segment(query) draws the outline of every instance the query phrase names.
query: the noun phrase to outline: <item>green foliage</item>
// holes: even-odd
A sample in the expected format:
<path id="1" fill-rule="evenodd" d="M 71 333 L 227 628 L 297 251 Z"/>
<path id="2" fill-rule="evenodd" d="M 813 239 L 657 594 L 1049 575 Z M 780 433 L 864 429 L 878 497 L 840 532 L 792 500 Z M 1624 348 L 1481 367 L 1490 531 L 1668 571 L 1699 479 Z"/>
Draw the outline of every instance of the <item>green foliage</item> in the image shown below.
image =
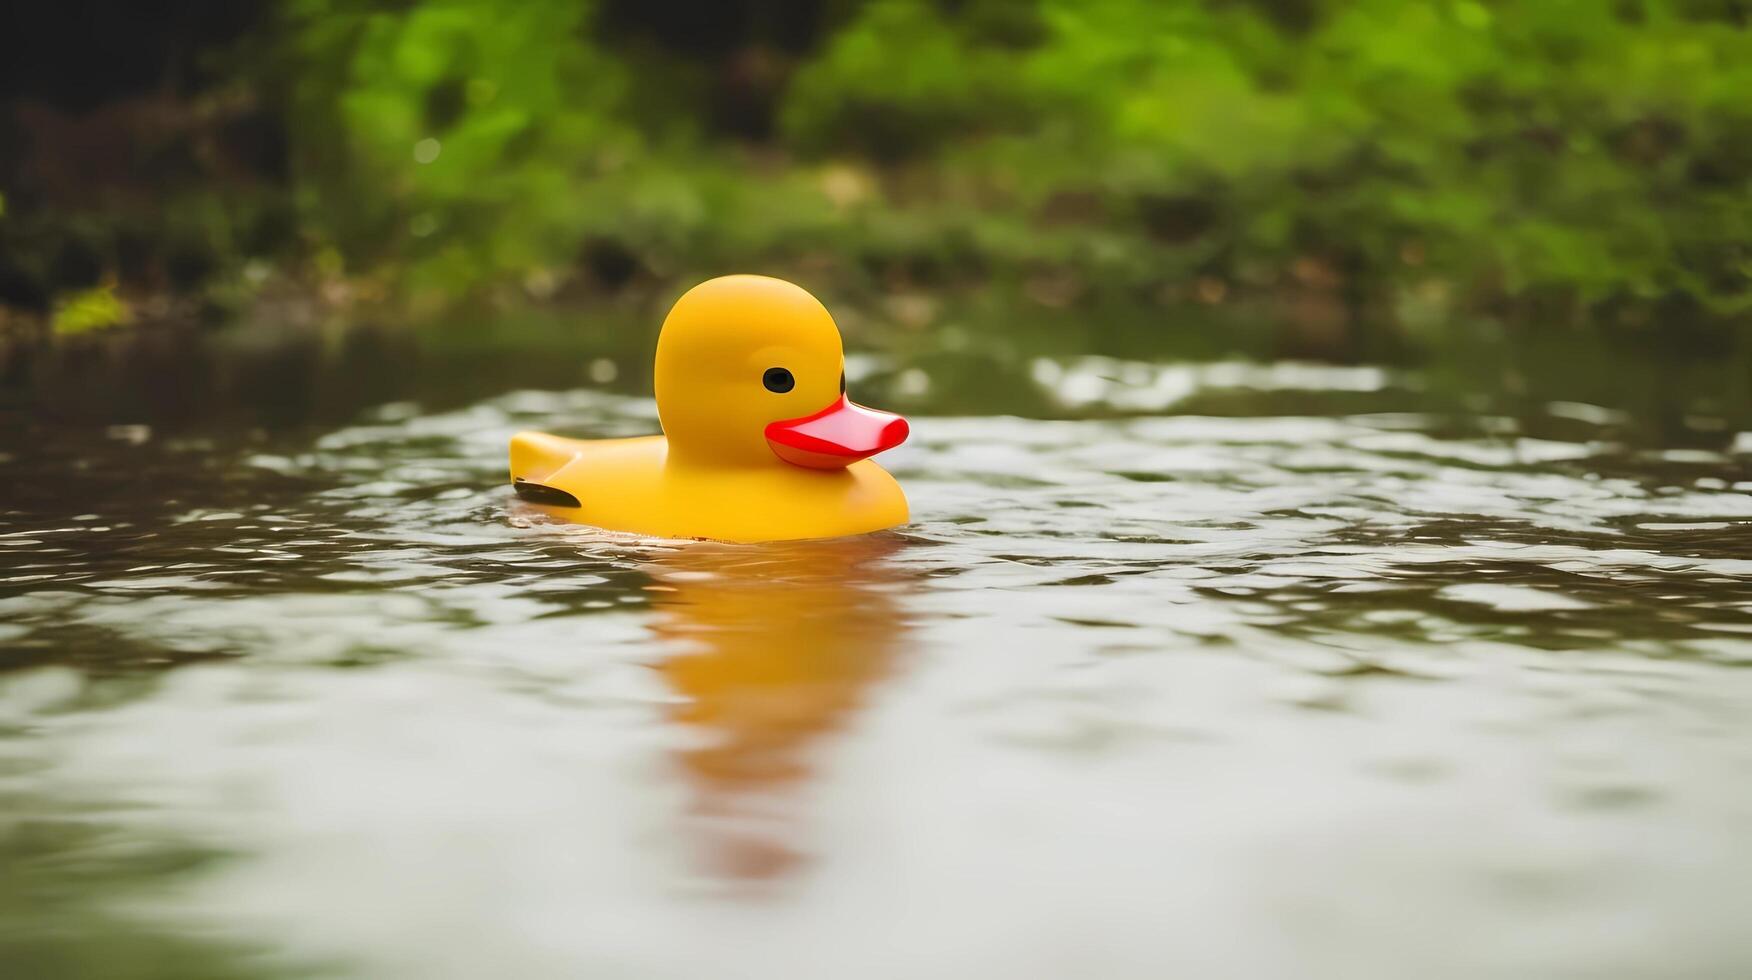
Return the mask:
<path id="1" fill-rule="evenodd" d="M 735 268 L 804 268 L 866 288 L 1011 281 L 1054 305 L 1108 296 L 1220 303 L 1251 298 L 1432 328 L 1477 312 L 1510 320 L 1741 321 L 1752 308 L 1752 46 L 1745 5 L 1731 0 L 1430 0 L 884 0 L 832 2 L 812 33 L 781 30 L 795 6 L 773 0 L 724 0 L 747 30 L 709 43 L 627 29 L 627 0 L 283 0 L 230 71 L 286 128 L 290 174 L 251 201 L 230 191 L 180 196 L 159 237 L 193 241 L 217 273 L 238 269 L 237 254 L 302 255 L 313 272 L 436 305 L 518 284 L 540 296 L 601 260 L 662 279 Z M 59 247 L 37 209 L 0 224 L 0 259 L 39 279 Z M 151 232 L 80 231 L 100 258 Z M 297 233 L 265 240 L 240 224 L 288 212 Z M 726 129 L 719 110 L 733 97 L 755 107 L 752 125 Z"/>
<path id="2" fill-rule="evenodd" d="M 615 117 L 627 80 L 621 67 L 582 36 L 590 7 L 570 0 L 531 0 L 509 5 L 478 3 L 360 4 L 341 0 L 296 0 L 287 8 L 294 32 L 295 131 L 307 213 L 346 251 L 366 257 L 396 256 L 416 283 L 450 291 L 564 258 L 588 219 L 579 206 L 576 186 L 619 167 L 643 153 L 640 135 Z"/>
<path id="3" fill-rule="evenodd" d="M 1697 3 L 1564 0 L 1534 4 L 1358 2 L 1328 4 L 1297 26 L 1281 22 L 1299 5 L 1042 0 L 1033 6 L 1045 31 L 1037 44 L 1005 49 L 926 2 L 873 4 L 798 75 L 784 121 L 798 146 L 857 148 L 869 119 L 906 121 L 909 132 L 933 138 L 916 152 L 939 157 L 971 183 L 1015 187 L 1014 206 L 1037 209 L 1069 190 L 1090 192 L 1105 219 L 1139 235 L 1131 246 L 1154 252 L 1169 266 L 1233 278 L 1269 277 L 1301 255 L 1318 256 L 1368 287 L 1443 277 L 1486 299 L 1556 292 L 1579 303 L 1683 296 L 1728 316 L 1752 305 L 1752 143 L 1752 38 L 1728 4 L 1715 16 Z"/>
<path id="4" fill-rule="evenodd" d="M 129 307 L 116 296 L 112 286 L 102 285 L 70 295 L 58 305 L 52 321 L 53 332 L 60 335 L 74 335 L 123 325 L 131 321 L 132 313 Z"/>
<path id="5" fill-rule="evenodd" d="M 756 169 L 700 125 L 705 107 L 643 119 L 637 88 L 663 84 L 661 71 L 638 74 L 597 36 L 589 6 L 548 0 L 512 5 L 439 1 L 368 9 L 332 0 L 297 0 L 294 11 L 305 172 L 323 189 L 312 210 L 357 261 L 393 261 L 414 284 L 449 290 L 570 263 L 586 238 L 613 238 L 653 267 L 759 263 L 813 249 L 851 251 L 869 262 L 942 269 L 1068 268 L 1096 283 L 1133 287 L 1196 276 L 1269 290 L 1299 262 L 1358 297 L 1462 297 L 1478 305 L 1540 299 L 1542 311 L 1683 297 L 1720 316 L 1751 304 L 1752 42 L 1732 10 L 1689 2 L 1407 3 L 1162 3 L 1128 0 L 939 3 L 905 0 L 861 4 L 786 80 L 777 112 L 780 146 L 800 162 Z M 862 181 L 879 191 L 850 207 L 807 161 L 824 157 L 889 171 L 896 179 Z"/>

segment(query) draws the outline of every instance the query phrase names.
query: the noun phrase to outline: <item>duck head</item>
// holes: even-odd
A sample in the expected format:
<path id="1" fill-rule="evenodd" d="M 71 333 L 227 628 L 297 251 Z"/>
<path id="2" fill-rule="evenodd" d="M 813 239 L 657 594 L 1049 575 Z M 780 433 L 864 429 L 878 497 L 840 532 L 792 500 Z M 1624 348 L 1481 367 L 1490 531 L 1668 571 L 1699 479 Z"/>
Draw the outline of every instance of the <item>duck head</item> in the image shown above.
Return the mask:
<path id="1" fill-rule="evenodd" d="M 764 276 L 736 275 L 712 279 L 693 288 L 679 299 L 664 321 L 657 345 L 654 384 L 659 415 L 673 460 L 713 465 L 744 466 L 781 461 L 803 467 L 835 470 L 900 444 L 910 432 L 904 418 L 853 404 L 845 396 L 843 347 L 839 331 L 825 307 L 808 292 L 792 283 Z"/>

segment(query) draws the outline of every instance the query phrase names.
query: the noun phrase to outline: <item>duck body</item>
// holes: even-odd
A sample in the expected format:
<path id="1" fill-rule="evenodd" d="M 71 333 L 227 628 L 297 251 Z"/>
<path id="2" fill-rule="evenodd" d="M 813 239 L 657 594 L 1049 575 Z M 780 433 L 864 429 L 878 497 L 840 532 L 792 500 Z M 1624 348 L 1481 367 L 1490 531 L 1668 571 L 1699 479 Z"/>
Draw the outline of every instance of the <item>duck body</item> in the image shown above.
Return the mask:
<path id="1" fill-rule="evenodd" d="M 907 523 L 909 516 L 906 499 L 896 480 L 873 461 L 863 460 L 834 471 L 809 470 L 791 466 L 739 468 L 689 465 L 671 460 L 666 436 L 603 440 L 575 440 L 539 433 L 521 433 L 513 438 L 511 452 L 513 480 L 562 491 L 578 504 L 542 505 L 552 516 L 607 529 L 666 538 L 696 538 L 744 542 L 836 537 L 871 532 Z M 540 491 L 527 495 L 540 504 Z"/>
<path id="2" fill-rule="evenodd" d="M 656 357 L 656 397 L 665 435 L 612 440 L 580 440 L 534 432 L 517 433 L 510 444 L 510 475 L 518 494 L 557 517 L 612 530 L 664 537 L 749 542 L 831 537 L 867 533 L 908 522 L 906 497 L 894 478 L 867 457 L 899 443 L 908 435 L 905 420 L 849 403 L 844 394 L 843 355 L 838 331 L 823 306 L 798 286 L 760 276 L 731 276 L 706 282 L 683 295 L 664 323 Z"/>

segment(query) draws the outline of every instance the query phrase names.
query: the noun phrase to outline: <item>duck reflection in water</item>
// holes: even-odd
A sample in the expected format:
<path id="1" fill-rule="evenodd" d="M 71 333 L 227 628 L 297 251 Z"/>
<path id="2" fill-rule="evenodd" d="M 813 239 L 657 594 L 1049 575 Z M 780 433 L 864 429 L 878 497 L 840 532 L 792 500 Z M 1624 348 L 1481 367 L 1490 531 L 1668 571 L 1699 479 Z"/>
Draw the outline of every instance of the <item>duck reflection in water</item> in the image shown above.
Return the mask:
<path id="1" fill-rule="evenodd" d="M 670 718 L 694 735 L 677 757 L 693 796 L 693 810 L 708 865 L 715 874 L 743 880 L 776 879 L 803 862 L 796 812 L 826 737 L 846 726 L 879 682 L 894 671 L 905 628 L 896 596 L 906 583 L 906 571 L 888 558 L 905 543 L 891 534 L 838 539 L 753 545 L 694 544 L 666 553 L 646 567 L 654 579 L 655 633 L 668 652 L 656 667 L 680 699 Z"/>

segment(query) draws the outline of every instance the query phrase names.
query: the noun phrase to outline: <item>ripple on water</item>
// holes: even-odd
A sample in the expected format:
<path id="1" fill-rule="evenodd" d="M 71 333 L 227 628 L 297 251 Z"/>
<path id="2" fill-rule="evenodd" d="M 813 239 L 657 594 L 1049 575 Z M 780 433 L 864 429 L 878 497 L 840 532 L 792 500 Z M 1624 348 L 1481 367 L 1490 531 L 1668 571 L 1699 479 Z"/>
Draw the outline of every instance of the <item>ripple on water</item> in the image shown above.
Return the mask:
<path id="1" fill-rule="evenodd" d="M 79 457 L 88 479 L 58 495 L 27 489 L 0 514 L 1 854 L 38 861 L 29 877 L 0 884 L 0 911 L 48 888 L 60 903 L 29 920 L 72 941 L 121 936 L 212 960 L 214 973 L 268 973 L 318 964 L 361 975 L 694 975 L 711 966 L 784 974 L 813 961 L 840 975 L 1219 975 L 1444 976 L 1742 975 L 1752 970 L 1736 898 L 1752 867 L 1752 511 L 1744 436 L 1726 453 L 1629 453 L 1604 435 L 1623 420 L 1590 406 L 1553 405 L 1576 441 L 1519 438 L 1510 419 L 1465 427 L 1395 411 L 1323 417 L 922 418 L 891 462 L 913 499 L 916 524 L 859 540 L 758 547 L 646 541 L 553 523 L 517 502 L 501 483 L 504 440 L 529 425 L 608 436 L 649 430 L 650 403 L 589 392 L 518 392 L 445 414 L 398 403 L 330 433 L 216 444 L 102 436 L 4 460 L 6 479 L 32 489 Z M 1225 366 L 1186 371 L 1087 360 L 1034 369 L 1069 400 L 1153 412 L 1213 386 L 1373 393 L 1398 382 L 1383 371 Z M 0 964 L 51 954 L 59 948 L 0 940 Z"/>

